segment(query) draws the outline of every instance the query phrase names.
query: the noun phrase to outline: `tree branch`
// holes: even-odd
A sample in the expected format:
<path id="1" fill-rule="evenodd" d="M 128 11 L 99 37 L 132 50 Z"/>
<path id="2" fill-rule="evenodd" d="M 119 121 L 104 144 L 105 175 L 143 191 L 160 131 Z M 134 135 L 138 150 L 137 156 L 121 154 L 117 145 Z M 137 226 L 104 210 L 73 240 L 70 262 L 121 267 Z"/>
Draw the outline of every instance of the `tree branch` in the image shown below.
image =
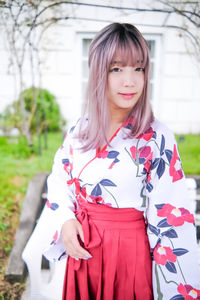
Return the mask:
<path id="1" fill-rule="evenodd" d="M 163 0 L 156 0 L 159 2 L 169 7 L 173 10 L 174 10 L 174 12 L 186 18 L 187 19 L 196 26 L 199 27 L 200 25 L 200 24 L 192 20 L 191 17 L 194 16 L 198 18 L 199 20 L 200 18 L 200 13 L 196 13 L 195 11 L 180 9 L 179 9 L 168 2 Z M 190 16 L 186 15 L 189 14 Z M 182 2 L 181 3 L 182 5 Z"/>
<path id="2" fill-rule="evenodd" d="M 69 17 L 70 16 L 66 17 L 54 18 L 47 19 L 42 22 L 38 23 L 35 24 L 35 27 L 42 25 L 43 25 L 49 22 L 49 27 L 57 22 L 64 20 L 68 20 L 72 19 L 77 20 L 90 21 L 97 22 L 95 21 L 102 22 L 108 22 L 108 23 L 112 22 L 111 20 L 103 19 L 95 19 L 91 18 L 75 17 Z M 137 26 L 153 27 L 164 28 L 178 29 L 183 31 L 192 37 L 195 42 L 197 42 L 197 38 L 187 29 L 183 27 L 174 25 L 163 25 L 165 24 L 160 25 L 148 24 L 142 24 L 138 23 L 134 25 Z"/>

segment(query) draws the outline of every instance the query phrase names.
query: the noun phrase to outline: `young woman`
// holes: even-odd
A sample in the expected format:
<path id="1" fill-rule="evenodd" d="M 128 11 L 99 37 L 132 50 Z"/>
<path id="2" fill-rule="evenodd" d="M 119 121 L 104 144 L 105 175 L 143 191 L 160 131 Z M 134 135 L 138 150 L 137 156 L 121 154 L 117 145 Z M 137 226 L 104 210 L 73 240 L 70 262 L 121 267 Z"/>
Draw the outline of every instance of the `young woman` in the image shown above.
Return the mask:
<path id="1" fill-rule="evenodd" d="M 90 72 L 85 107 L 81 119 L 68 133 L 62 146 L 56 154 L 52 173 L 48 179 L 48 199 L 47 204 L 55 226 L 52 244 L 44 253 L 49 260 L 59 260 L 68 256 L 63 291 L 63 300 L 87 300 L 100 299 L 107 300 L 194 299 L 200 299 L 200 274 L 197 262 L 197 249 L 194 217 L 188 210 L 189 201 L 184 177 L 174 135 L 166 126 L 154 119 L 149 100 L 149 52 L 147 44 L 141 34 L 133 25 L 114 23 L 100 30 L 90 45 L 89 58 Z"/>

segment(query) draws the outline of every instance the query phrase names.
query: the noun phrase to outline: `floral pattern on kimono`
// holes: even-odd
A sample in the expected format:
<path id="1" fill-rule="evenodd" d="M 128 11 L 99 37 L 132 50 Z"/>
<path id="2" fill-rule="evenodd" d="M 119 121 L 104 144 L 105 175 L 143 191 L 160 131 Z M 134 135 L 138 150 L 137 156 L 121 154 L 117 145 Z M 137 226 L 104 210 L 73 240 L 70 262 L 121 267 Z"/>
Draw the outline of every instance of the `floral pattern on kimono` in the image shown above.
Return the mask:
<path id="1" fill-rule="evenodd" d="M 189 211 L 189 199 L 184 175 L 174 135 L 164 124 L 156 120 L 147 131 L 135 138 L 128 137 L 133 120 L 129 120 L 117 131 L 110 141 L 100 152 L 95 149 L 83 152 L 79 149 L 81 145 L 75 135 L 78 125 L 71 130 L 66 137 L 63 144 L 56 154 L 52 172 L 48 179 L 48 198 L 46 206 L 55 225 L 55 229 L 52 233 L 52 240 L 45 250 L 44 255 L 50 260 L 58 260 L 67 257 L 60 233 L 63 223 L 67 220 L 75 218 L 75 212 L 82 201 L 88 201 L 100 205 L 106 205 L 117 208 L 132 207 L 144 212 L 147 225 L 147 232 L 151 249 L 153 278 L 154 299 L 165 300 L 200 299 L 200 271 L 197 262 L 197 251 L 196 234 L 193 215 Z"/>

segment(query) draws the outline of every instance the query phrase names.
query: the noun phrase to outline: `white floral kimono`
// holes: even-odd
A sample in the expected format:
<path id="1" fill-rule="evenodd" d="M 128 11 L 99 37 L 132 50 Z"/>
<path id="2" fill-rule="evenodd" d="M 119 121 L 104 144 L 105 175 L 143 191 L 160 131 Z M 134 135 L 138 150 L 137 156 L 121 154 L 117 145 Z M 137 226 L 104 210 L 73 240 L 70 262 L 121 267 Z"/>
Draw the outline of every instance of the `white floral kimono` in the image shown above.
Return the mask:
<path id="1" fill-rule="evenodd" d="M 173 133 L 164 125 L 158 121 L 154 121 L 149 129 L 143 134 L 134 139 L 126 138 L 131 126 L 131 121 L 123 124 L 111 139 L 110 144 L 105 146 L 99 153 L 96 149 L 83 152 L 78 149 L 80 145 L 78 140 L 73 137 L 78 125 L 72 128 L 67 135 L 62 146 L 56 153 L 52 173 L 48 179 L 48 196 L 47 205 L 55 230 L 52 234 L 52 244 L 43 252 L 47 259 L 55 261 L 67 256 L 60 234 L 61 227 L 66 220 L 75 218 L 74 212 L 77 208 L 79 201 L 88 201 L 99 205 L 103 204 L 117 208 L 134 208 L 144 212 L 147 224 L 147 229 L 152 255 L 152 262 L 154 299 L 172 300 L 191 299 L 200 299 L 200 271 L 197 262 L 197 251 L 196 234 L 193 215 L 189 211 L 189 198 L 184 175 L 182 169 L 175 139 Z"/>

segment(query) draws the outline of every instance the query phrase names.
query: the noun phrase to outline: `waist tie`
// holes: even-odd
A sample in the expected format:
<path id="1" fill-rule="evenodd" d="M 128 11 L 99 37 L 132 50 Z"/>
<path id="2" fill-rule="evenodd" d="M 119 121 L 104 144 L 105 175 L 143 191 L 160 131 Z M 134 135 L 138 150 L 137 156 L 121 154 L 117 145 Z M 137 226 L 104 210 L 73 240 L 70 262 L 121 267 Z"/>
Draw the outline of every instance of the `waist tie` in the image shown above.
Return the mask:
<path id="1" fill-rule="evenodd" d="M 84 248 L 88 250 L 96 247 L 100 247 L 100 261 L 102 261 L 102 256 L 101 237 L 99 233 L 98 228 L 116 229 L 120 228 L 121 229 L 132 229 L 134 230 L 138 228 L 145 228 L 145 224 L 144 219 L 143 212 L 132 208 L 113 208 L 105 205 L 99 204 L 95 204 L 87 202 L 80 204 L 78 209 L 75 213 L 78 220 L 82 225 L 83 232 L 84 236 Z M 74 270 L 78 271 L 81 265 L 82 259 L 74 260 Z"/>

